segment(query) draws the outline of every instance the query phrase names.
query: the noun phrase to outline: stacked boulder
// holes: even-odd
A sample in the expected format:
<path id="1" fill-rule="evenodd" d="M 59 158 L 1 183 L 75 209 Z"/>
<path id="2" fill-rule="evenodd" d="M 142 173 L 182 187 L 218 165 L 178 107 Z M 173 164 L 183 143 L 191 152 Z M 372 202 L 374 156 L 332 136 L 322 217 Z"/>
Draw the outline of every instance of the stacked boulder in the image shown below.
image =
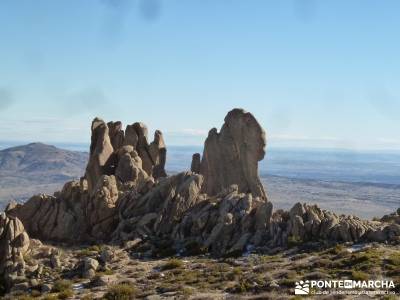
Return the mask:
<path id="1" fill-rule="evenodd" d="M 267 235 L 270 217 L 272 213 L 272 204 L 267 201 L 267 197 L 258 175 L 258 161 L 265 156 L 265 134 L 258 122 L 251 114 L 240 109 L 235 109 L 228 113 L 223 126 L 219 135 L 215 129 L 211 130 L 205 144 L 203 158 L 200 163 L 200 154 L 194 154 L 191 168 L 191 172 L 186 172 L 178 174 L 161 181 L 146 194 L 129 193 L 119 203 L 120 219 L 119 225 L 114 234 L 114 240 L 121 241 L 137 239 L 145 239 L 149 236 L 172 239 L 178 247 L 190 243 L 196 243 L 201 247 L 207 249 L 216 255 L 243 251 L 248 243 L 256 245 L 261 244 Z M 139 143 L 142 134 L 138 134 L 132 141 Z M 135 132 L 143 133 L 142 126 L 137 126 Z"/>
<path id="2" fill-rule="evenodd" d="M 17 218 L 8 214 L 7 211 L 0 213 L 0 277 L 5 280 L 6 288 L 10 288 L 14 281 L 18 280 L 18 278 L 24 278 L 25 272 L 25 266 L 24 255 L 29 251 L 30 240 L 21 221 Z"/>
<path id="3" fill-rule="evenodd" d="M 304 242 L 326 240 L 324 241 L 347 242 L 372 241 L 379 241 L 373 235 L 381 230 L 382 226 L 386 227 L 386 225 L 379 222 L 367 221 L 351 215 L 341 215 L 339 216 L 332 212 L 320 209 L 319 206 L 296 203 L 290 211 L 286 212 L 282 211 L 275 212 L 271 221 L 271 228 L 270 233 L 271 239 L 268 243 L 269 246 L 287 246 L 288 241 Z M 389 235 L 383 239 L 390 241 Z"/>
<path id="4" fill-rule="evenodd" d="M 74 243 L 88 239 L 88 225 L 86 221 L 85 210 L 85 204 L 88 198 L 87 185 L 86 180 L 82 180 L 82 182 L 74 181 L 66 183 L 61 191 L 52 196 L 42 194 L 34 196 L 28 200 L 24 205 L 19 204 L 8 212 L 19 218 L 24 224 L 27 231 L 31 237 L 46 241 L 65 242 Z"/>
<path id="5" fill-rule="evenodd" d="M 266 199 L 266 195 L 258 173 L 258 162 L 264 158 L 265 154 L 266 139 L 264 130 L 252 114 L 241 109 L 234 109 L 228 113 L 225 118 L 225 122 L 218 134 L 216 127 L 211 129 L 205 142 L 203 155 L 200 167 L 200 172 L 204 177 L 204 183 L 202 190 L 209 195 L 213 196 L 234 183 L 238 186 L 239 192 L 246 193 L 250 193 L 255 197 L 260 197 Z M 194 156 L 192 165 L 197 166 L 196 160 L 199 156 Z"/>
<path id="6" fill-rule="evenodd" d="M 56 193 L 52 196 L 46 195 L 38 195 L 31 198 L 24 205 L 18 205 L 9 212 L 21 219 L 30 235 L 41 240 L 74 243 L 107 241 L 119 222 L 118 201 L 128 191 L 135 191 L 140 194 L 145 194 L 152 188 L 156 180 L 165 177 L 166 148 L 161 131 L 156 131 L 154 140 L 150 145 L 147 141 L 147 127 L 141 123 L 129 124 L 124 134 L 121 122 L 111 122 L 107 123 L 96 117 L 91 124 L 91 140 L 89 160 L 86 169 L 85 176 L 78 181 L 67 182 L 61 191 Z"/>
<path id="7" fill-rule="evenodd" d="M 254 198 L 251 194 L 240 193 L 238 185 L 232 185 L 213 198 L 207 197 L 207 199 L 193 206 L 189 212 L 182 218 L 180 223 L 174 228 L 172 236 L 177 242 L 184 245 L 196 243 L 216 256 L 240 254 L 250 246 L 258 246 L 262 244 L 267 237 L 270 219 L 272 212 L 272 204 L 259 197 Z"/>

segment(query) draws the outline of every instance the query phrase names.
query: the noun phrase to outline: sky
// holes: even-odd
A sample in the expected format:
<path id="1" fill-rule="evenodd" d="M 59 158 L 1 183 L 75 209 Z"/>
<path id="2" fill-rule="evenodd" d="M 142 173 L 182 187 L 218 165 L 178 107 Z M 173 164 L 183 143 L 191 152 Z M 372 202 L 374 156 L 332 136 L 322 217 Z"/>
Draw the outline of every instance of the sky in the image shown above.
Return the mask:
<path id="1" fill-rule="evenodd" d="M 59 0 L 0 0 L 0 141 L 89 143 L 91 120 L 97 116 L 107 121 L 120 119 L 125 125 L 140 121 L 146 123 L 151 131 L 162 129 L 168 145 L 201 145 L 210 128 L 221 128 L 225 114 L 233 108 L 240 107 L 252 112 L 266 130 L 269 147 L 314 147 L 355 149 L 359 150 L 380 149 L 400 151 L 400 34 L 399 1 L 281 0 L 274 1 L 212 0 Z"/>

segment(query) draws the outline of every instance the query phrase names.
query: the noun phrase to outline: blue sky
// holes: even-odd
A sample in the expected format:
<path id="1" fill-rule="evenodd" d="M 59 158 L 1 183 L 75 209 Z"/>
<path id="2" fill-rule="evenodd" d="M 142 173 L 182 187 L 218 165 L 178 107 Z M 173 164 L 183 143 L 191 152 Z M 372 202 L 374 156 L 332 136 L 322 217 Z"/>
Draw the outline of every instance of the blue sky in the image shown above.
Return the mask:
<path id="1" fill-rule="evenodd" d="M 400 149 L 400 38 L 400 1 L 315 1 L 163 0 L 92 0 L 82 1 L 0 0 L 0 140 L 60 142 L 88 142 L 91 118 L 98 116 L 108 120 L 121 120 L 125 124 L 143 120 L 151 130 L 162 129 L 169 145 L 202 144 L 209 128 L 221 126 L 226 112 L 235 107 L 241 107 L 253 113 L 266 130 L 269 146 L 350 148 L 358 149 Z"/>

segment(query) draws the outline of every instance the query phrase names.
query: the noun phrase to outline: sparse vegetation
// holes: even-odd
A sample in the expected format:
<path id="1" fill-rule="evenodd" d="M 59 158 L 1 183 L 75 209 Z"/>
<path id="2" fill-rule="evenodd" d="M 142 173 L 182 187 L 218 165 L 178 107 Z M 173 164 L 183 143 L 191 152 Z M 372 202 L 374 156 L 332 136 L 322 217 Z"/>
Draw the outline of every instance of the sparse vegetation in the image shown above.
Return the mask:
<path id="1" fill-rule="evenodd" d="M 74 296 L 74 293 L 72 289 L 66 289 L 62 291 L 58 294 L 58 299 L 66 299 L 70 298 Z"/>
<path id="2" fill-rule="evenodd" d="M 67 280 L 59 280 L 55 282 L 53 288 L 52 287 L 52 292 L 57 293 L 61 293 L 68 290 L 72 290 L 72 285 L 71 281 Z"/>
<path id="3" fill-rule="evenodd" d="M 351 276 L 353 280 L 360 281 L 364 281 L 369 279 L 369 275 L 367 273 L 360 271 L 352 271 Z"/>
<path id="4" fill-rule="evenodd" d="M 388 263 L 393 266 L 396 267 L 400 268 L 400 251 L 395 253 L 394 253 L 390 255 L 388 259 Z"/>
<path id="5" fill-rule="evenodd" d="M 119 284 L 110 287 L 107 292 L 104 296 L 104 299 L 109 300 L 129 300 L 134 299 L 137 292 L 135 288 L 132 286 L 125 284 Z"/>
<path id="6" fill-rule="evenodd" d="M 252 295 L 261 294 L 271 298 L 285 295 L 290 299 L 295 282 L 301 279 L 306 280 L 337 278 L 360 280 L 368 280 L 377 277 L 391 278 L 397 282 L 400 278 L 399 270 L 400 254 L 398 246 L 378 245 L 351 253 L 347 249 L 345 245 L 341 244 L 318 250 L 306 251 L 302 249 L 279 252 L 273 255 L 259 254 L 252 254 L 246 257 L 215 259 L 205 255 L 181 258 L 177 257 L 166 259 L 138 259 L 131 257 L 127 251 L 120 249 L 116 249 L 119 259 L 100 266 L 96 273 L 96 277 L 91 280 L 88 286 L 87 294 L 74 294 L 71 283 L 84 283 L 83 278 L 79 276 L 68 277 L 69 273 L 61 274 L 53 269 L 44 266 L 42 272 L 53 278 L 54 282 L 51 293 L 42 295 L 37 291 L 31 291 L 29 295 L 15 295 L 12 299 L 33 300 L 33 299 L 48 300 L 77 298 L 88 300 L 94 299 L 94 292 L 101 291 L 105 300 L 111 299 L 124 300 L 143 298 L 149 295 L 160 295 L 164 293 L 171 293 L 179 299 L 185 299 L 200 293 L 208 293 L 217 295 L 234 294 L 239 298 L 245 295 Z M 81 258 L 76 255 L 80 250 L 64 250 L 66 260 L 74 260 L 74 265 L 78 265 Z M 96 251 L 100 249 L 87 247 L 83 251 Z M 125 284 L 116 284 L 115 280 L 126 282 Z M 137 286 L 131 286 L 133 280 L 137 282 Z M 71 280 L 60 279 L 60 275 Z"/>
<path id="7" fill-rule="evenodd" d="M 165 264 L 161 266 L 161 270 L 165 271 L 166 270 L 170 270 L 183 267 L 184 265 L 182 261 L 183 260 L 177 259 L 169 259 Z"/>

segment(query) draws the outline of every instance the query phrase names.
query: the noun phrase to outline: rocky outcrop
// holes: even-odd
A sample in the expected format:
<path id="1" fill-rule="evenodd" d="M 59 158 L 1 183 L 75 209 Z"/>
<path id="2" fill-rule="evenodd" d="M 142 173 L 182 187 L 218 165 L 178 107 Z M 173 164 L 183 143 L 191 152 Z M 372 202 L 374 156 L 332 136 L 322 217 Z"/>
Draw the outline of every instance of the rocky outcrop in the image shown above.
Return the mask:
<path id="1" fill-rule="evenodd" d="M 392 223 L 399 224 L 400 226 L 400 208 L 398 208 L 397 211 L 388 215 L 383 216 L 380 220 L 382 222 L 388 223 Z"/>
<path id="2" fill-rule="evenodd" d="M 89 161 L 87 165 L 85 177 L 78 181 L 73 181 L 66 183 L 62 190 L 53 196 L 45 195 L 38 195 L 31 198 L 23 205 L 18 205 L 9 211 L 14 215 L 19 217 L 25 225 L 28 232 L 35 238 L 48 241 L 59 241 L 73 243 L 107 240 L 118 224 L 119 218 L 117 204 L 121 196 L 127 191 L 134 191 L 140 194 L 146 193 L 154 184 L 154 179 L 150 174 L 154 172 L 160 177 L 165 176 L 166 147 L 160 130 L 155 132 L 155 141 L 148 145 L 147 140 L 147 128 L 142 124 L 136 123 L 131 127 L 135 129 L 136 138 L 133 134 L 130 126 L 126 129 L 127 136 L 124 136 L 121 122 L 111 122 L 107 124 L 99 118 L 95 118 L 92 123 L 92 132 Z M 139 151 L 145 159 L 149 173 L 144 170 L 142 157 L 136 152 Z M 134 145 L 123 145 L 135 141 Z"/>
<path id="3" fill-rule="evenodd" d="M 110 121 L 112 122 L 108 122 L 107 124 L 109 131 L 109 135 L 112 146 L 115 149 L 119 149 L 123 146 L 124 140 L 124 132 L 122 129 L 122 122 L 118 121 L 114 122 Z"/>
<path id="4" fill-rule="evenodd" d="M 128 125 L 126 129 L 125 135 L 125 139 L 124 144 L 132 146 L 134 150 L 138 153 L 142 161 L 142 168 L 148 175 L 152 176 L 156 179 L 162 177 L 166 177 L 165 167 L 166 157 L 166 148 L 164 140 L 161 131 L 157 130 L 154 136 L 154 140 L 150 145 L 148 142 L 148 130 L 146 126 L 142 123 L 135 123 L 132 125 Z"/>
<path id="5" fill-rule="evenodd" d="M 106 123 L 101 119 L 95 118 L 92 123 L 91 130 L 92 134 L 91 136 L 90 155 L 88 164 L 86 170 L 85 178 L 87 179 L 88 185 L 88 189 L 91 194 L 98 181 L 101 176 L 107 174 L 111 174 L 114 166 L 110 159 L 114 151 L 110 138 L 109 133 L 109 129 Z"/>
<path id="6" fill-rule="evenodd" d="M 119 205 L 120 217 L 119 225 L 114 234 L 114 240 L 128 240 L 150 235 L 159 236 L 171 234 L 172 230 L 181 220 L 184 214 L 193 206 L 197 203 L 203 200 L 200 190 L 203 179 L 202 176 L 188 172 L 172 176 L 161 181 L 147 193 L 143 195 L 135 193 L 128 193 L 122 200 Z"/>
<path id="7" fill-rule="evenodd" d="M 242 253 L 249 246 L 257 246 L 262 244 L 267 236 L 269 228 L 272 211 L 272 204 L 259 197 L 254 197 L 250 194 L 240 193 L 237 185 L 232 185 L 219 194 L 216 198 L 209 198 L 197 204 L 189 210 L 180 223 L 173 231 L 173 238 L 180 244 L 185 245 L 195 243 L 217 256 Z"/>
<path id="8" fill-rule="evenodd" d="M 299 243 L 310 241 L 352 242 L 370 241 L 383 242 L 400 242 L 400 225 L 364 220 L 352 215 L 338 215 L 332 212 L 320 209 L 318 206 L 298 203 L 293 206 L 293 208 L 287 212 L 281 211 L 275 212 L 271 221 L 271 230 L 270 234 L 271 240 L 266 244 L 270 246 L 287 246 L 290 242 Z"/>
<path id="9" fill-rule="evenodd" d="M 119 192 L 115 176 L 102 175 L 98 180 L 91 194 L 88 192 L 86 180 L 67 182 L 61 191 L 53 196 L 43 195 L 34 196 L 23 205 L 18 205 L 10 211 L 10 214 L 19 217 L 32 237 L 45 241 L 53 241 L 75 243 L 106 240 L 115 227 L 118 220 L 118 213 L 116 206 L 119 196 Z"/>
<path id="10" fill-rule="evenodd" d="M 140 157 L 137 153 L 132 146 L 123 146 L 117 153 L 119 163 L 116 169 L 115 176 L 124 184 L 129 184 L 130 188 L 138 191 L 142 191 L 151 187 L 154 183 L 154 179 L 144 171 L 142 167 L 142 161 Z"/>
<path id="11" fill-rule="evenodd" d="M 294 244 L 321 241 L 344 242 L 376 241 L 381 242 L 400 243 L 399 212 L 386 216 L 379 221 L 366 221 L 353 216 L 337 215 L 316 206 L 298 203 L 289 211 L 279 210 L 273 213 L 272 203 L 268 201 L 258 174 L 258 163 L 265 155 L 265 133 L 257 121 L 251 114 L 237 108 L 229 112 L 219 133 L 213 128 L 206 139 L 202 161 L 198 153 L 193 156 L 191 172 L 184 172 L 168 177 L 165 171 L 166 148 L 161 131 L 155 131 L 154 141 L 149 144 L 147 138 L 147 127 L 141 123 L 128 124 L 124 134 L 121 122 L 105 122 L 97 118 L 92 122 L 92 137 L 90 149 L 90 157 L 85 176 L 79 181 L 68 182 L 61 191 L 52 196 L 42 195 L 35 196 L 23 205 L 11 205 L 7 211 L 8 218 L 20 219 L 31 237 L 48 241 L 60 241 L 69 243 L 108 242 L 120 242 L 130 248 L 142 243 L 155 243 L 160 240 L 167 240 L 174 250 L 188 253 L 190 249 L 196 248 L 211 252 L 214 256 L 238 255 L 254 247 L 287 247 Z M 15 221 L 14 227 L 20 228 L 19 221 Z M 94 273 L 95 268 L 90 268 L 90 278 Z M 19 234 L 26 240 L 21 230 Z"/>
<path id="12" fill-rule="evenodd" d="M 199 247 L 207 249 L 216 255 L 220 255 L 235 252 L 242 252 L 248 244 L 257 245 L 261 244 L 268 231 L 270 218 L 272 211 L 272 204 L 259 198 L 255 198 L 250 194 L 243 194 L 238 192 L 238 187 L 234 185 L 224 191 L 216 198 L 211 198 L 200 192 L 203 179 L 201 175 L 188 172 L 178 174 L 167 179 L 157 185 L 148 193 L 135 199 L 135 195 L 129 196 L 122 201 L 120 208 L 121 221 L 114 235 L 114 240 L 121 241 L 140 239 L 145 239 L 152 236 L 161 238 L 166 237 L 174 241 L 177 249 L 183 245 L 197 243 Z"/>
<path id="13" fill-rule="evenodd" d="M 200 173 L 201 161 L 201 157 L 199 153 L 194 153 L 192 157 L 191 167 L 191 171 L 198 174 Z"/>
<path id="14" fill-rule="evenodd" d="M 10 288 L 14 280 L 25 275 L 25 265 L 24 256 L 28 251 L 30 243 L 29 237 L 24 228 L 24 226 L 19 219 L 4 212 L 0 213 L 0 277 L 5 280 L 6 288 Z"/>
<path id="15" fill-rule="evenodd" d="M 167 151 L 165 143 L 161 131 L 157 130 L 156 131 L 154 137 L 154 141 L 150 144 L 149 149 L 150 154 L 154 163 L 152 174 L 154 178 L 166 177 L 167 175 L 165 169 Z"/>
<path id="16" fill-rule="evenodd" d="M 92 197 L 88 198 L 85 213 L 86 211 L 86 220 L 88 228 L 90 228 L 90 236 L 96 240 L 104 240 L 116 225 L 118 221 L 118 216 L 116 208 L 119 195 L 116 179 L 114 175 L 109 176 L 103 175 L 97 182 L 96 186 L 93 192 Z"/>
<path id="17" fill-rule="evenodd" d="M 225 118 L 225 122 L 219 133 L 215 128 L 211 129 L 205 142 L 200 172 L 204 177 L 203 191 L 210 195 L 214 195 L 233 184 L 238 185 L 239 192 L 246 193 L 250 193 L 255 197 L 261 197 L 266 199 L 266 195 L 258 174 L 258 162 L 264 158 L 265 152 L 266 140 L 264 131 L 253 115 L 241 109 L 233 109 Z"/>
<path id="18" fill-rule="evenodd" d="M 22 205 L 18 205 L 13 209 L 10 210 L 10 214 L 18 217 L 23 223 L 30 236 L 45 241 L 52 241 L 75 242 L 89 239 L 88 234 L 88 225 L 86 221 L 85 210 L 85 202 L 88 197 L 87 186 L 86 182 L 71 181 L 65 184 L 61 192 L 57 193 L 55 196 L 43 195 L 34 196 Z"/>

